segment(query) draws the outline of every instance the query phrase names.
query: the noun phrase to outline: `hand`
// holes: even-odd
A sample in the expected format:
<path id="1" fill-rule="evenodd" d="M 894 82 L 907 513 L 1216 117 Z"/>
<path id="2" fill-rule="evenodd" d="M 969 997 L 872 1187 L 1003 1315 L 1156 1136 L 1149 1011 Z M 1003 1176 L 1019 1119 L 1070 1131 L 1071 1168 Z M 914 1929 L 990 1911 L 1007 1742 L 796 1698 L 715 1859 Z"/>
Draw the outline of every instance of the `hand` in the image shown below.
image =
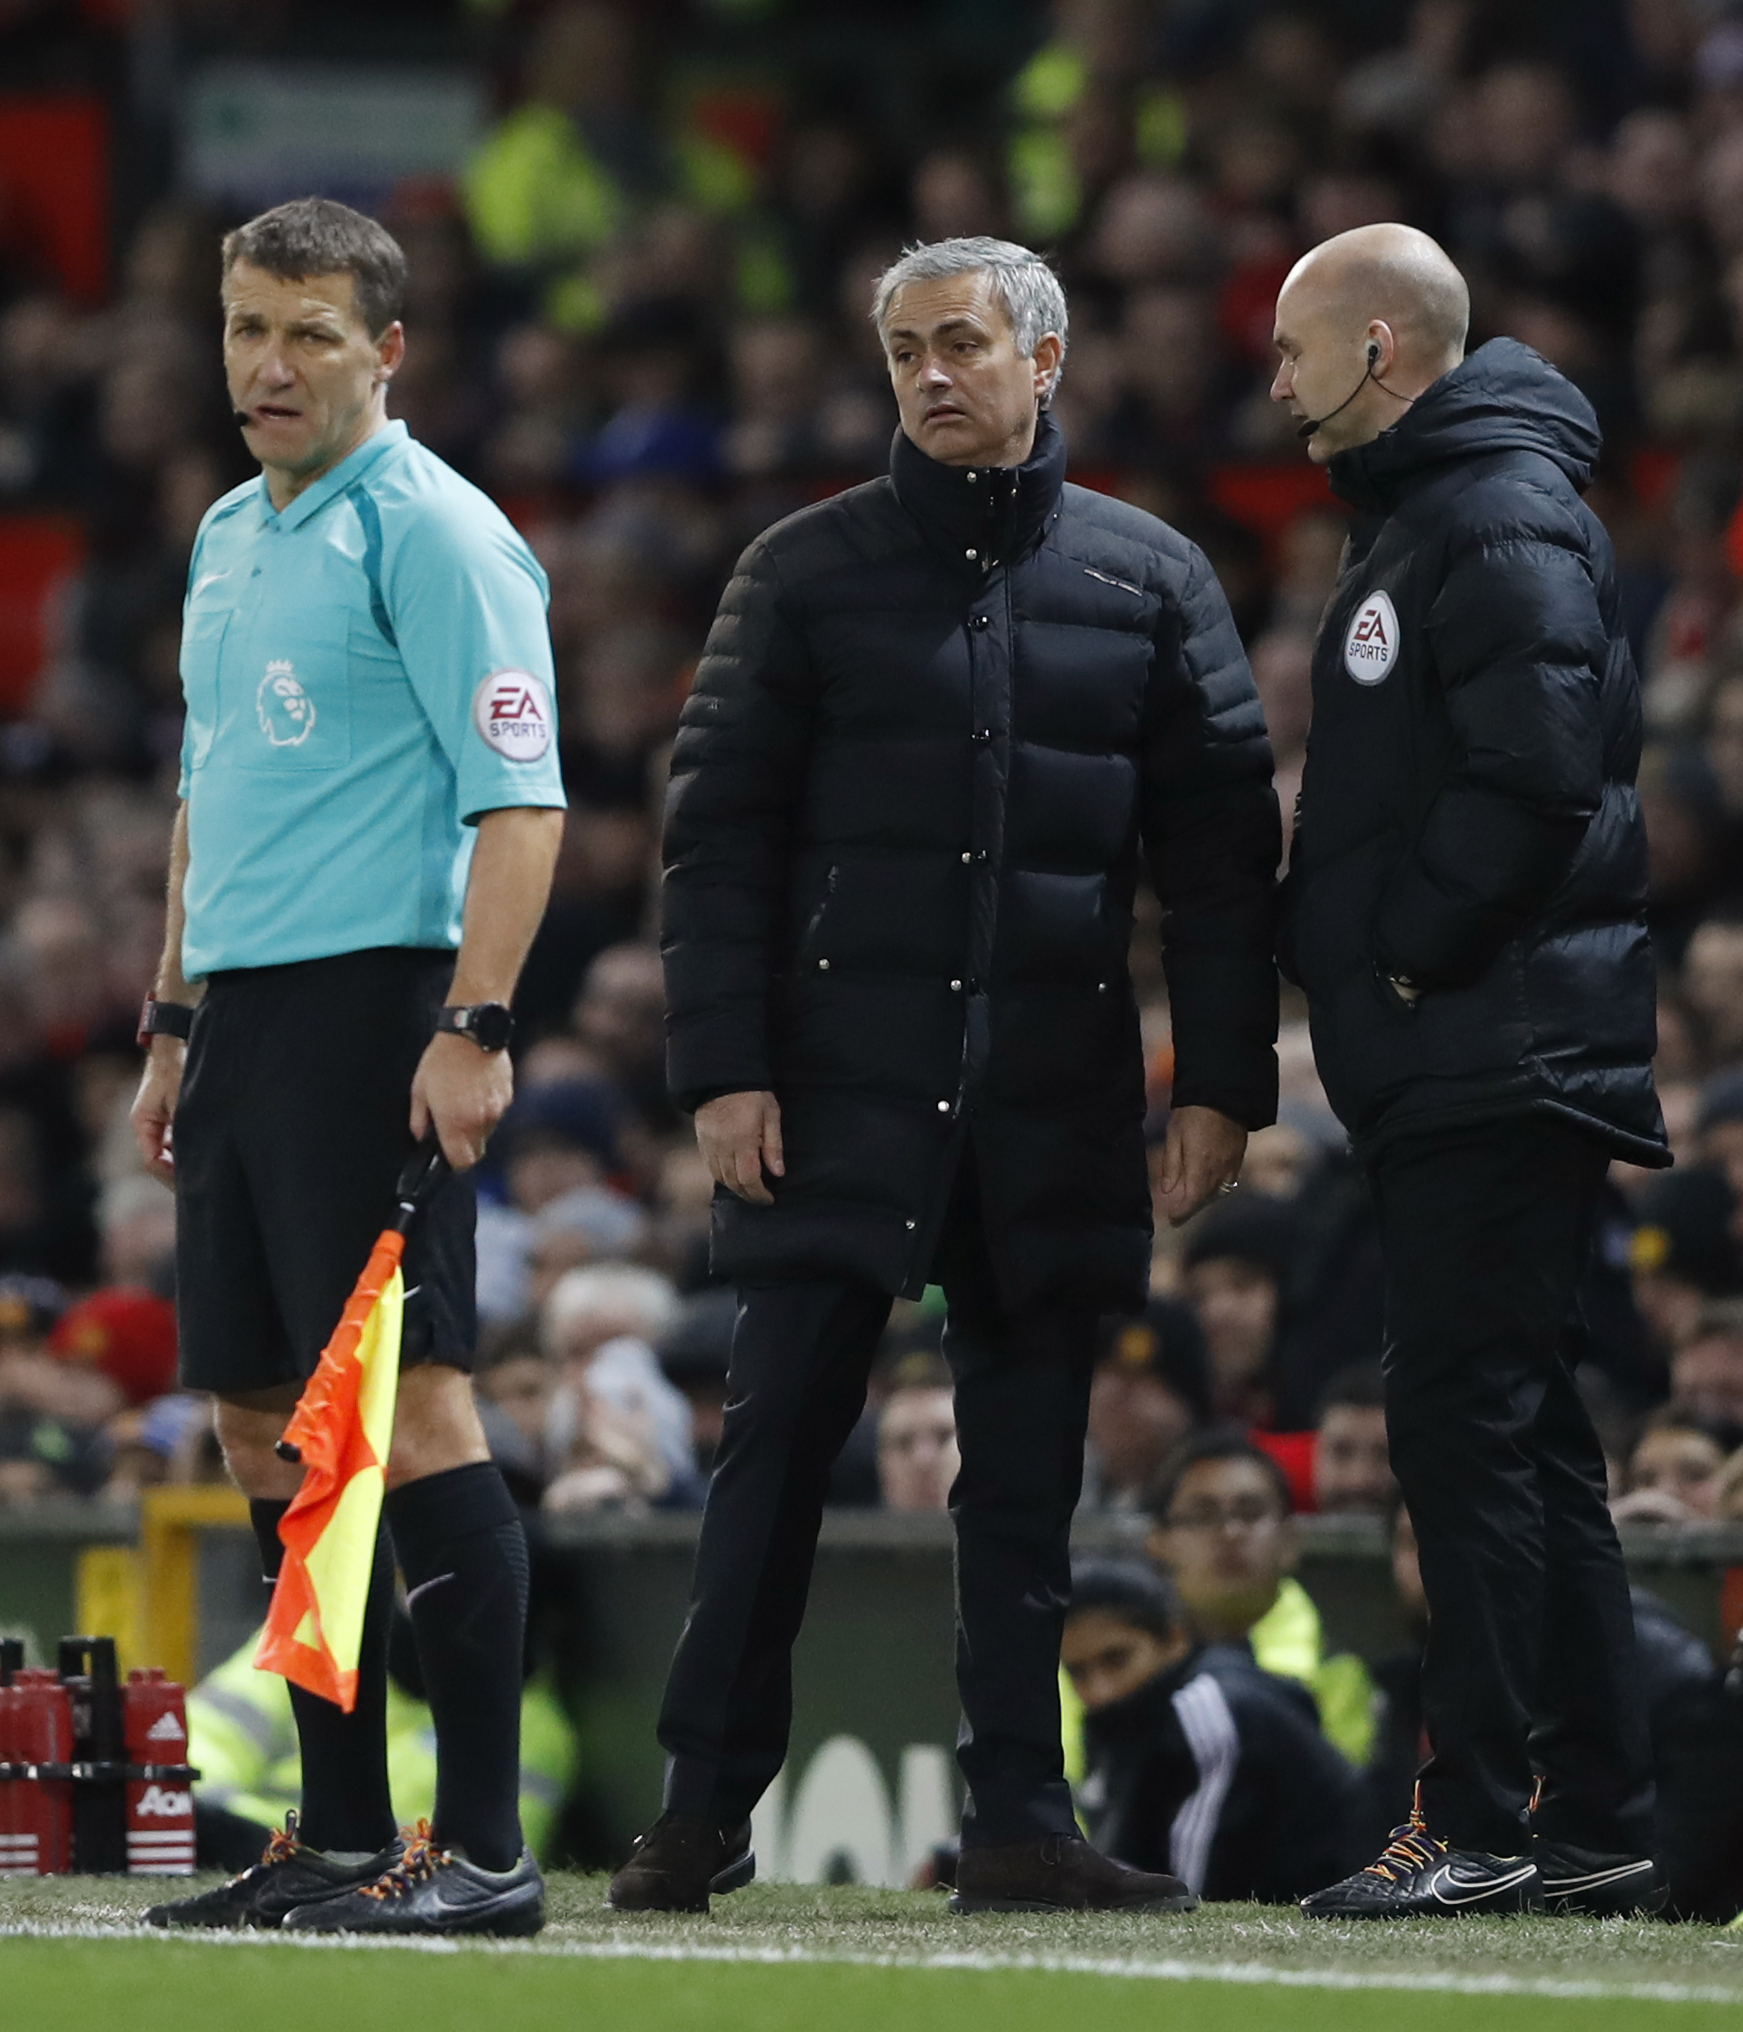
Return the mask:
<path id="1" fill-rule="evenodd" d="M 1221 1188 L 1238 1180 L 1247 1142 L 1247 1130 L 1212 1108 L 1191 1105 L 1174 1110 L 1169 1119 L 1156 1202 L 1172 1226 L 1178 1227 L 1217 1195 Z"/>
<path id="2" fill-rule="evenodd" d="M 1640 1488 L 1621 1497 L 1610 1505 L 1612 1521 L 1657 1524 L 1678 1524 L 1704 1521 L 1696 1510 L 1669 1491 L 1657 1488 Z"/>
<path id="3" fill-rule="evenodd" d="M 785 1176 L 780 1108 L 774 1093 L 767 1091 L 745 1091 L 718 1096 L 695 1110 L 697 1144 L 715 1181 L 749 1203 L 771 1205 L 774 1197 L 763 1178 L 764 1169 L 776 1179 Z"/>
<path id="4" fill-rule="evenodd" d="M 468 1038 L 452 1033 L 439 1033 L 429 1041 L 412 1082 L 410 1123 L 413 1136 L 421 1140 L 433 1121 L 444 1155 L 455 1172 L 469 1169 L 481 1159 L 489 1137 L 513 1099 L 513 1069 L 507 1052 L 486 1053 Z"/>
<path id="5" fill-rule="evenodd" d="M 151 1037 L 141 1082 L 130 1111 L 130 1121 L 145 1168 L 166 1185 L 174 1186 L 173 1125 L 185 1063 L 186 1046 L 182 1039 L 165 1035 Z"/>

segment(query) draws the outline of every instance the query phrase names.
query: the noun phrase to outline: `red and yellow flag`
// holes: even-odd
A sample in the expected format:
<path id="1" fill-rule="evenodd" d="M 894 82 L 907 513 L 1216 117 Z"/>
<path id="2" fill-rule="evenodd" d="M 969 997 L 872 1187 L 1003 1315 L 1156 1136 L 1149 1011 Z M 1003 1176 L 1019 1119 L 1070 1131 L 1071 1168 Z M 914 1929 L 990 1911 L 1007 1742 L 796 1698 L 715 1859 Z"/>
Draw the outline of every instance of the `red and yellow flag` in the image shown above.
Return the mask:
<path id="1" fill-rule="evenodd" d="M 351 1712 L 355 1705 L 362 1628 L 374 1559 L 395 1410 L 404 1304 L 403 1232 L 383 1232 L 285 1431 L 284 1444 L 300 1451 L 305 1476 L 279 1528 L 285 1553 L 255 1663 Z"/>

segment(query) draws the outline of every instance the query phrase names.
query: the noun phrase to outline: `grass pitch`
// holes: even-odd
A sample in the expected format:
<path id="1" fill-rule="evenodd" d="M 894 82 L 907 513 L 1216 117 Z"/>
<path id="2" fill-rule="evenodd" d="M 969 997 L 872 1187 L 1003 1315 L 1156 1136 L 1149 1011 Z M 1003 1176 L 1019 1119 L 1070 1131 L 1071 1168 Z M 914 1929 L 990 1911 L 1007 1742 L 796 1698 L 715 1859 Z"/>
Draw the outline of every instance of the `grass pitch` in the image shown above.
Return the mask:
<path id="1" fill-rule="evenodd" d="M 396 2020 L 429 2032 L 617 2032 L 957 2032 L 985 2026 L 1001 2032 L 1233 2032 L 1233 2028 L 1310 2032 L 1498 2032 L 1664 2032 L 1736 2026 L 1743 1999 L 1743 1933 L 1625 1921 L 1447 1919 L 1384 1925 L 1310 1924 L 1284 1909 L 1216 1905 L 1180 1918 L 990 1916 L 952 1920 L 936 1895 L 759 1885 L 717 1901 L 711 1918 L 617 1917 L 603 1911 L 604 1878 L 560 1875 L 551 1883 L 551 1925 L 530 1944 L 361 1943 L 267 1935 L 168 1936 L 136 1932 L 136 1915 L 166 1887 L 106 1878 L 0 1882 L 0 2023 L 23 2032 L 88 2032 L 96 2024 L 137 2032 L 218 2032 L 279 2022 L 332 2029 Z"/>

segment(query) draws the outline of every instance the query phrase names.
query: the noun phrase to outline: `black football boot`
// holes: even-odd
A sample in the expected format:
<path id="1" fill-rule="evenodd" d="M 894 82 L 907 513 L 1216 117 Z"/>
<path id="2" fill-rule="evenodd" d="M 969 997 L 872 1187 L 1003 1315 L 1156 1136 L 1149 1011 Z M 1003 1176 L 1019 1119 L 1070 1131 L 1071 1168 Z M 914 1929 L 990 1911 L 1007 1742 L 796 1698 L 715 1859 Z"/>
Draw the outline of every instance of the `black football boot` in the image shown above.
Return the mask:
<path id="1" fill-rule="evenodd" d="M 1652 1857 L 1633 1854 L 1600 1853 L 1539 1838 L 1534 1847 L 1546 1911 L 1596 1917 L 1621 1916 L 1652 1916 L 1661 1911 L 1668 1899 L 1670 1886 Z"/>
<path id="2" fill-rule="evenodd" d="M 1543 1909 L 1543 1897 L 1537 1864 L 1530 1854 L 1506 1857 L 1453 1848 L 1431 1835 L 1419 1815 L 1409 1821 L 1396 1829 L 1379 1858 L 1359 1872 L 1299 1901 L 1303 1915 L 1316 1918 L 1383 1919 L 1436 1915 L 1513 1914 Z"/>
<path id="3" fill-rule="evenodd" d="M 399 1858 L 375 1878 L 342 1896 L 299 1908 L 285 1920 L 284 1931 L 358 1934 L 524 1936 L 538 1933 L 545 1923 L 544 1881 L 532 1854 L 524 1848 L 516 1864 L 506 1871 L 488 1871 L 434 1842 L 428 1822 L 420 1821 Z"/>
<path id="4" fill-rule="evenodd" d="M 211 1890 L 149 1908 L 143 1916 L 147 1925 L 170 1929 L 202 1929 L 281 1928 L 293 1910 L 339 1898 L 376 1879 L 401 1855 L 400 1841 L 360 1864 L 341 1863 L 299 1841 L 297 1813 L 287 1813 L 285 1829 L 274 1832 L 259 1862 Z"/>

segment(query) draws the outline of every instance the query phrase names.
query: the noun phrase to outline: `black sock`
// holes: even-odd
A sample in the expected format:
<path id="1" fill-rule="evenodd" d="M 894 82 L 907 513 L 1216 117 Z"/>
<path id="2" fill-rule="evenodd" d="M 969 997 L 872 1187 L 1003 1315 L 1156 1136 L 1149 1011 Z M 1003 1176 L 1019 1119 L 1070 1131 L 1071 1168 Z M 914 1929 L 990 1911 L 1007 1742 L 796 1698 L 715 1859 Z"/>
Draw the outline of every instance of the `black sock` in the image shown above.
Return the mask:
<path id="1" fill-rule="evenodd" d="M 438 1775 L 434 1828 L 439 1844 L 459 1848 L 481 1868 L 500 1871 L 513 1867 L 523 1847 L 518 1813 L 520 1704 L 528 1574 L 527 1546 L 519 1517 L 498 1470 L 488 1462 L 454 1468 L 402 1485 L 386 1497 L 386 1517 L 400 1564 L 437 1739 Z"/>
<path id="2" fill-rule="evenodd" d="M 291 1684 L 288 1691 L 300 1742 L 302 1781 L 301 1839 L 315 1849 L 373 1855 L 394 1840 L 395 1828 L 386 1757 L 386 1655 L 393 1591 L 392 1558 L 385 1531 L 378 1538 L 361 1641 L 356 1706 L 349 1716 L 324 1698 Z M 276 1531 L 289 1503 L 258 1501 L 250 1502 L 250 1514 L 268 1581 L 275 1579 L 284 1552 Z"/>

